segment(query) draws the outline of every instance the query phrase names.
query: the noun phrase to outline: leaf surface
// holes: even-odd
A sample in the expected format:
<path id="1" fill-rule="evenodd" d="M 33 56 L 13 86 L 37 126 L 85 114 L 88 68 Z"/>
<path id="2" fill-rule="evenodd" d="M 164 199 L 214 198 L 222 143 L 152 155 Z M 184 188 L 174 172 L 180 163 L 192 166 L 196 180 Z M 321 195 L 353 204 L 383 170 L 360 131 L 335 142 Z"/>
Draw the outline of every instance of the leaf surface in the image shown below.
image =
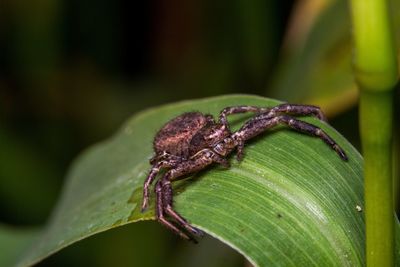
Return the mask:
<path id="1" fill-rule="evenodd" d="M 251 141 L 246 145 L 244 160 L 239 163 L 231 156 L 231 168 L 227 169 L 215 165 L 183 181 L 174 183 L 175 208 L 194 225 L 236 249 L 257 266 L 360 266 L 364 264 L 364 228 L 363 213 L 356 209 L 363 206 L 362 159 L 358 152 L 339 134 L 327 124 L 314 118 L 303 118 L 325 129 L 344 149 L 350 158 L 348 162 L 341 161 L 337 154 L 319 139 L 280 127 Z M 170 119 L 184 112 L 196 110 L 215 115 L 226 106 L 241 105 L 273 106 L 279 101 L 247 95 L 225 96 L 181 102 L 150 109 L 135 115 L 111 138 L 85 151 L 75 162 L 71 168 L 60 200 L 47 226 L 31 247 L 18 258 L 17 266 L 29 266 L 73 243 L 92 235 L 118 226 L 137 221 L 154 219 L 154 195 L 148 213 L 139 213 L 143 182 L 150 167 L 148 160 L 152 155 L 152 140 L 157 130 Z M 250 115 L 236 115 L 229 119 L 233 129 L 237 129 Z"/>

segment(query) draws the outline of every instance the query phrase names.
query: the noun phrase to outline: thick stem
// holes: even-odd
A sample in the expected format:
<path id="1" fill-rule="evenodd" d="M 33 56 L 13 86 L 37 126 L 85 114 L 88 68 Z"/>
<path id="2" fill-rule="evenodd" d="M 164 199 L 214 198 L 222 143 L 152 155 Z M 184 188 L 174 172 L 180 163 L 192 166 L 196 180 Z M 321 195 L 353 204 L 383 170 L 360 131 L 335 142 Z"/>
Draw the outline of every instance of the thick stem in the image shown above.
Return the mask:
<path id="1" fill-rule="evenodd" d="M 361 133 L 364 161 L 365 203 L 366 233 L 366 248 L 367 266 L 394 266 L 394 233 L 392 181 L 392 161 L 391 157 L 392 139 L 392 98 L 389 92 L 372 93 L 361 90 L 360 109 L 360 121 Z"/>
<path id="2" fill-rule="evenodd" d="M 389 9 L 387 0 L 350 0 L 353 25 L 354 53 L 354 65 L 355 77 L 360 89 L 360 128 L 364 159 L 366 238 L 366 258 L 367 266 L 394 266 L 394 218 L 392 186 L 392 129 L 393 117 L 392 92 L 398 78 L 397 57 L 393 40 L 393 34 L 389 17 Z"/>
<path id="3" fill-rule="evenodd" d="M 354 58 L 354 69 L 357 82 L 362 90 L 385 91 L 392 90 L 396 83 L 398 75 L 397 66 L 397 58 L 396 49 L 394 43 L 394 37 L 390 21 L 388 0 L 350 0 L 353 26 Z"/>

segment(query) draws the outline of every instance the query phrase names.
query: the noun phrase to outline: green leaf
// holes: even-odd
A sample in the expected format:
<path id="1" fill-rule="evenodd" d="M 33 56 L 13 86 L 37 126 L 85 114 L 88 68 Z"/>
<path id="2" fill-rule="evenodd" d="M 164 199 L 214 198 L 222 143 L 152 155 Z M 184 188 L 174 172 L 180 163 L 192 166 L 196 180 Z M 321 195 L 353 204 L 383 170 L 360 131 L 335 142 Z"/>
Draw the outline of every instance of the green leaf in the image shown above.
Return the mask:
<path id="1" fill-rule="evenodd" d="M 329 116 L 339 113 L 357 103 L 358 93 L 354 80 L 352 68 L 353 53 L 352 48 L 352 28 L 350 18 L 348 1 L 344 0 L 315 1 L 314 5 L 310 5 L 310 1 L 299 1 L 294 15 L 297 19 L 289 25 L 290 33 L 302 31 L 302 23 L 308 24 L 310 15 L 318 14 L 307 32 L 303 32 L 302 38 L 288 36 L 275 74 L 271 86 L 268 90 L 269 95 L 292 102 L 302 102 L 322 106 Z M 400 29 L 400 1 L 390 1 L 394 28 Z M 398 50 L 400 47 L 400 30 L 395 30 L 395 36 Z M 308 7 L 312 6 L 316 9 L 320 9 L 323 5 L 322 11 L 310 11 Z"/>
<path id="2" fill-rule="evenodd" d="M 238 164 L 233 156 L 229 159 L 233 165 L 228 170 L 216 165 L 184 181 L 175 183 L 175 208 L 194 225 L 236 249 L 257 266 L 360 266 L 364 264 L 364 230 L 363 213 L 356 209 L 363 206 L 362 159 L 358 152 L 339 134 L 328 125 L 314 118 L 304 119 L 322 127 L 344 148 L 349 157 L 349 162 L 344 162 L 321 140 L 281 127 L 249 142 L 245 148 L 244 160 Z M 243 95 L 232 95 L 175 103 L 144 111 L 134 116 L 110 139 L 89 149 L 78 158 L 72 167 L 61 198 L 47 226 L 31 248 L 19 257 L 17 266 L 29 266 L 65 247 L 86 237 L 118 226 L 137 221 L 154 219 L 153 205 L 145 215 L 140 212 L 142 184 L 150 167 L 148 160 L 152 155 L 152 140 L 157 130 L 166 122 L 182 112 L 198 110 L 216 115 L 223 107 L 244 104 L 262 106 L 277 105 L 278 101 L 259 97 Z M 236 130 L 249 115 L 237 115 L 229 121 Z"/>
<path id="3" fill-rule="evenodd" d="M 304 37 L 304 42 L 287 45 L 284 52 L 284 56 L 280 62 L 277 73 L 271 89 L 276 97 L 290 101 L 311 103 L 324 107 L 329 114 L 335 114 L 346 108 L 355 104 L 357 100 L 357 91 L 353 81 L 351 61 L 351 42 L 350 21 L 347 11 L 347 1 L 341 0 L 337 0 L 327 4 L 326 8 L 316 17 L 315 22 L 311 27 L 307 36 Z M 307 14 L 298 15 L 299 18 L 309 15 Z M 292 24 L 292 27 L 297 27 L 297 24 Z M 298 9 L 301 13 L 304 9 Z"/>
<path id="4" fill-rule="evenodd" d="M 1 224 L 0 225 L 0 249 L 1 253 L 0 256 L 0 266 L 12 266 L 15 261 L 32 243 L 39 234 L 39 231 L 36 229 L 23 229 L 15 228 Z"/>

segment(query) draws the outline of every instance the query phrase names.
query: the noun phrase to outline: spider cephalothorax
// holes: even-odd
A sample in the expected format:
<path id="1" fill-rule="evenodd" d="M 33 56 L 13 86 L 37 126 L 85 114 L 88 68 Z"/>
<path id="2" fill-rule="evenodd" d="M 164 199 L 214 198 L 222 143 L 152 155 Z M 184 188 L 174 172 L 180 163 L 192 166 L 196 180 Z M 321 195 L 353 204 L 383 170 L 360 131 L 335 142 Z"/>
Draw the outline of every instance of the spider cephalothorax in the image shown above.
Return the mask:
<path id="1" fill-rule="evenodd" d="M 284 124 L 295 130 L 320 138 L 334 150 L 343 160 L 348 161 L 345 153 L 334 140 L 318 127 L 295 118 L 290 115 L 312 115 L 322 120 L 326 120 L 319 107 L 306 105 L 282 104 L 269 108 L 250 106 L 240 106 L 228 107 L 222 110 L 216 122 L 212 116 L 198 112 L 191 112 L 182 114 L 166 123 L 157 133 L 153 143 L 155 154 L 150 161 L 152 167 L 144 183 L 142 212 L 148 207 L 150 186 L 161 169 L 167 170 L 155 185 L 156 201 L 156 217 L 160 222 L 185 239 L 195 241 L 192 235 L 202 235 L 201 231 L 191 225 L 173 209 L 173 195 L 171 182 L 178 179 L 201 170 L 215 162 L 229 168 L 229 163 L 225 157 L 236 149 L 238 161 L 243 157 L 244 142 L 279 124 Z M 231 132 L 226 117 L 231 114 L 241 113 L 252 112 L 257 114 L 245 122 L 243 126 L 236 132 Z"/>

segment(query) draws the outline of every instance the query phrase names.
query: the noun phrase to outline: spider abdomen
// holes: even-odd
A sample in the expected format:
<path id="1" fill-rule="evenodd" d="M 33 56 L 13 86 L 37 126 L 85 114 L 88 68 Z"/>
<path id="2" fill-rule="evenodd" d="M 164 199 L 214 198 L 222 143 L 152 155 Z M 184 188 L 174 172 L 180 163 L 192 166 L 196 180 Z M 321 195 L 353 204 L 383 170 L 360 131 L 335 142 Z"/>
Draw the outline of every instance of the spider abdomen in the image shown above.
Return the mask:
<path id="1" fill-rule="evenodd" d="M 201 129 L 205 126 L 210 119 L 210 117 L 199 112 L 189 112 L 178 116 L 168 122 L 160 129 L 156 135 L 153 143 L 156 154 L 164 152 L 174 155 L 183 157 L 187 157 L 189 154 L 189 148 L 190 142 L 195 134 Z"/>

